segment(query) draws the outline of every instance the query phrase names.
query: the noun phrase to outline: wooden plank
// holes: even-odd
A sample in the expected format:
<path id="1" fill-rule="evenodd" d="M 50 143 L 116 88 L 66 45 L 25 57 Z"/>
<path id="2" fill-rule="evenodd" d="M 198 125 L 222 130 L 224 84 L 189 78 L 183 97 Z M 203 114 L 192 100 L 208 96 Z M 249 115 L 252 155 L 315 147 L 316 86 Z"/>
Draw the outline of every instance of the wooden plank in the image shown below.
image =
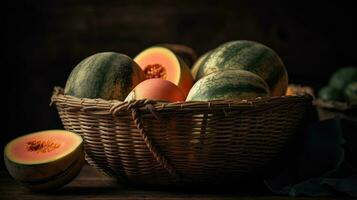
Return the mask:
<path id="1" fill-rule="evenodd" d="M 209 200 L 214 200 L 218 199 L 227 200 L 235 199 L 244 200 L 292 200 L 290 199 L 297 200 L 313 199 L 315 200 L 350 199 L 346 197 L 329 197 L 309 198 L 300 197 L 296 198 L 280 196 L 263 195 L 253 194 L 242 194 L 241 192 L 233 191 L 216 192 L 208 191 L 202 191 L 198 192 L 190 191 L 182 191 L 174 190 L 170 191 L 157 189 L 133 188 L 118 184 L 114 179 L 105 176 L 98 173 L 86 164 L 79 176 L 73 181 L 61 189 L 57 191 L 49 193 L 35 193 L 30 191 L 17 183 L 10 177 L 8 173 L 4 171 L 0 172 L 0 200 L 44 200 L 48 199 L 53 200 L 61 200 L 65 199 L 78 200 L 118 200 L 123 199 L 130 200 L 137 199 L 156 200 L 161 199 L 178 200 L 183 199 L 196 200 L 200 200 L 204 199 Z"/>

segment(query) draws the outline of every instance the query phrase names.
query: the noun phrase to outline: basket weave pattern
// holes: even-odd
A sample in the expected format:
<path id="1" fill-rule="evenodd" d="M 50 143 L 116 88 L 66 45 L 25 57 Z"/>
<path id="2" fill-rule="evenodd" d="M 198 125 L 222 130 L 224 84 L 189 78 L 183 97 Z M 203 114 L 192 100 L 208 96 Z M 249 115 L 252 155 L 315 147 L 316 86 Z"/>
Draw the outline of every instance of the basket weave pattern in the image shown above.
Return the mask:
<path id="1" fill-rule="evenodd" d="M 306 95 L 268 98 L 260 98 L 250 101 L 222 101 L 169 103 L 146 100 L 140 100 L 131 102 L 111 101 L 99 99 L 82 99 L 67 95 L 63 95 L 63 89 L 56 87 L 51 100 L 56 106 L 65 129 L 78 133 L 84 138 L 86 157 L 88 163 L 103 173 L 125 181 L 148 184 L 183 184 L 216 181 L 242 176 L 262 167 L 279 153 L 282 148 L 295 132 L 307 107 L 311 102 L 311 97 Z"/>

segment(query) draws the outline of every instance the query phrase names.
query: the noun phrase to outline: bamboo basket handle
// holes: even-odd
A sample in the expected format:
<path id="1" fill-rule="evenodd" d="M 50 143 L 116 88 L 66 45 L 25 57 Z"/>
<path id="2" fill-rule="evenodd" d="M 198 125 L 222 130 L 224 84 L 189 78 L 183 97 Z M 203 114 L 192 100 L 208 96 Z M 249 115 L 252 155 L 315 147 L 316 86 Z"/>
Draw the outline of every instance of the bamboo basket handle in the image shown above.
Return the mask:
<path id="1" fill-rule="evenodd" d="M 132 118 L 144 141 L 146 145 L 154 157 L 168 172 L 171 176 L 177 179 L 179 178 L 178 174 L 175 168 L 174 167 L 168 160 L 159 150 L 155 145 L 151 138 L 149 137 L 144 129 L 144 127 L 142 119 L 140 115 L 139 107 L 145 107 L 150 110 L 151 113 L 155 113 L 154 106 L 152 106 L 152 101 L 148 100 L 137 100 L 137 101 L 114 105 L 110 110 L 110 112 L 114 115 L 118 114 L 121 111 L 126 110 L 130 110 L 132 115 Z M 157 118 L 158 114 L 154 114 L 154 117 Z"/>

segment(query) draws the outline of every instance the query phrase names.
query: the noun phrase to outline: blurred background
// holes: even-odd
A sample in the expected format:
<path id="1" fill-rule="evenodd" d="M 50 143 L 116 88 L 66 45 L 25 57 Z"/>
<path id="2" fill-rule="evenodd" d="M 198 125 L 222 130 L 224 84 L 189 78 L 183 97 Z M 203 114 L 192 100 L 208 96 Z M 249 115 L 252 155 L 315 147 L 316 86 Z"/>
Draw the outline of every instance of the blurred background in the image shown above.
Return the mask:
<path id="1" fill-rule="evenodd" d="M 224 42 L 232 40 L 252 40 L 260 42 L 272 48 L 280 55 L 288 70 L 290 83 L 308 85 L 317 90 L 326 83 L 329 77 L 335 70 L 344 66 L 357 64 L 356 48 L 357 44 L 355 25 L 357 17 L 354 6 L 336 1 L 315 5 L 299 1 L 263 1 L 253 0 L 249 1 L 235 0 L 228 1 L 198 0 L 165 1 L 161 0 L 153 1 L 147 0 L 99 1 L 79 0 L 75 1 L 16 1 L 3 7 L 1 22 L 2 30 L 2 75 L 3 87 L 2 98 L 5 102 L 2 107 L 2 128 L 0 136 L 1 152 L 8 141 L 18 136 L 31 132 L 47 129 L 63 128 L 54 106 L 49 106 L 51 94 L 54 86 L 63 86 L 71 70 L 84 58 L 98 52 L 113 51 L 126 54 L 133 57 L 143 49 L 157 43 L 177 43 L 190 46 L 200 55 Z M 0 168 L 4 167 L 1 159 Z"/>

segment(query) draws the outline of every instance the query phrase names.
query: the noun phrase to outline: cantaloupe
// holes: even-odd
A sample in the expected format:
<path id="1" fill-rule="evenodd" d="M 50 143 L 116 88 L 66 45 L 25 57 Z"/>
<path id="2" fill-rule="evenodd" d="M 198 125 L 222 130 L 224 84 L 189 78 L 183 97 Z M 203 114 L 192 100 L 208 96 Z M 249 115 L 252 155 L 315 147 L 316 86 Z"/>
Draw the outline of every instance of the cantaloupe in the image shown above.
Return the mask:
<path id="1" fill-rule="evenodd" d="M 43 191 L 57 189 L 68 183 L 78 175 L 84 163 L 84 156 L 83 141 L 80 135 L 64 130 L 48 130 L 29 134 L 14 139 L 7 144 L 4 150 L 4 156 L 6 167 L 11 176 L 17 181 L 32 190 Z"/>
<path id="2" fill-rule="evenodd" d="M 185 62 L 183 62 L 181 58 L 175 55 L 173 51 L 165 47 L 159 46 L 154 46 L 144 50 L 135 57 L 134 60 L 141 68 L 145 73 L 147 79 L 154 78 L 159 78 L 167 80 L 175 84 L 181 89 L 185 96 L 187 95 L 189 91 L 193 84 L 193 78 L 188 67 Z"/>
<path id="3" fill-rule="evenodd" d="M 162 79 L 158 78 L 154 78 L 152 79 L 148 79 L 142 82 L 133 89 L 126 98 L 125 101 L 137 100 L 144 99 L 159 100 L 173 102 L 179 101 L 183 101 L 185 100 L 185 96 L 180 89 L 176 85 L 169 81 Z"/>

